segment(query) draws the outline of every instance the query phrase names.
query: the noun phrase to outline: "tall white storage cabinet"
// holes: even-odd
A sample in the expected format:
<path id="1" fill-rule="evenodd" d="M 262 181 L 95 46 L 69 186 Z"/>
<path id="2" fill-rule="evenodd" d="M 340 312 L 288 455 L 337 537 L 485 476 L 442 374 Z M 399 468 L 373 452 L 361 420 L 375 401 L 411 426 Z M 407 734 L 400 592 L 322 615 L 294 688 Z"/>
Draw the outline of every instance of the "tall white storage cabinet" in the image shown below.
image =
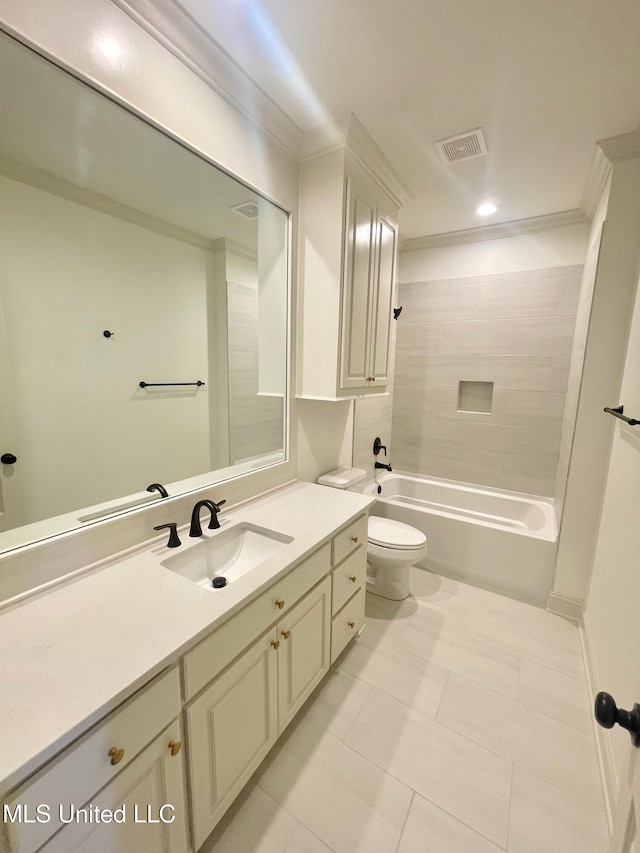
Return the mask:
<path id="1" fill-rule="evenodd" d="M 300 191 L 300 254 L 302 290 L 300 325 L 302 329 L 298 397 L 314 399 L 341 399 L 367 394 L 384 393 L 388 382 L 390 328 L 396 268 L 398 211 L 408 194 L 394 170 L 354 116 L 350 117 L 330 138 L 318 131 L 308 138 L 301 170 Z"/>

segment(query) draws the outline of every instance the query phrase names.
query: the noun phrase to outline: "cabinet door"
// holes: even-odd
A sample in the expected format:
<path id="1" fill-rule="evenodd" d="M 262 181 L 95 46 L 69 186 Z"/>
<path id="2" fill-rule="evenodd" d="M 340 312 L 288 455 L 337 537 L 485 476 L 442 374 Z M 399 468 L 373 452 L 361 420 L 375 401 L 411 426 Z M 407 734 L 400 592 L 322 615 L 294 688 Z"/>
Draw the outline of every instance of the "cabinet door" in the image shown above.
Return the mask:
<path id="1" fill-rule="evenodd" d="M 371 289 L 373 278 L 375 231 L 375 201 L 368 197 L 368 188 L 349 176 L 346 181 L 345 202 L 346 206 L 345 227 L 341 338 L 341 362 L 340 385 L 343 389 L 368 387 L 370 360 L 370 332 L 372 316 Z"/>
<path id="2" fill-rule="evenodd" d="M 331 587 L 331 579 L 327 577 L 302 599 L 278 625 L 278 717 L 279 733 L 282 732 L 329 669 L 330 663 Z"/>
<path id="3" fill-rule="evenodd" d="M 39 853 L 139 853 L 144 850 L 160 853 L 187 853 L 190 849 L 188 838 L 184 778 L 183 749 L 172 755 L 181 739 L 179 722 L 175 721 L 111 782 L 84 807 L 88 818 L 76 810 L 74 822 L 68 822 L 73 817 L 69 803 L 56 804 L 54 808 L 66 824 L 42 849 Z M 113 820 L 106 823 L 107 815 L 105 809 L 113 813 Z"/>
<path id="4" fill-rule="evenodd" d="M 390 330 L 396 253 L 397 227 L 382 216 L 377 223 L 376 264 L 373 293 L 373 319 L 371 334 L 370 376 L 374 378 L 376 388 L 386 387 L 388 381 Z"/>
<path id="5" fill-rule="evenodd" d="M 208 687 L 186 710 L 193 824 L 195 847 L 199 848 L 270 749 L 277 737 L 277 673 L 274 628 L 257 641 L 233 664 Z"/>

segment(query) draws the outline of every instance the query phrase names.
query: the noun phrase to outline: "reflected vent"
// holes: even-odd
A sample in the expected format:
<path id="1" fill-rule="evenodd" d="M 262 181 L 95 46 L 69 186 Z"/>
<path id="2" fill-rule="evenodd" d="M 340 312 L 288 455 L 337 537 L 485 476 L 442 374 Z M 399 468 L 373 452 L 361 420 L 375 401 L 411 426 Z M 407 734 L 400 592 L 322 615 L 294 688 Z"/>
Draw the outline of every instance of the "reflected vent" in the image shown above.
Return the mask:
<path id="1" fill-rule="evenodd" d="M 482 128 L 478 128 L 453 137 L 436 142 L 435 145 L 444 163 L 448 164 L 477 157 L 486 155 L 488 151 Z"/>
<path id="2" fill-rule="evenodd" d="M 250 201 L 229 208 L 246 219 L 253 220 L 258 219 L 259 210 L 258 206 L 255 202 Z"/>

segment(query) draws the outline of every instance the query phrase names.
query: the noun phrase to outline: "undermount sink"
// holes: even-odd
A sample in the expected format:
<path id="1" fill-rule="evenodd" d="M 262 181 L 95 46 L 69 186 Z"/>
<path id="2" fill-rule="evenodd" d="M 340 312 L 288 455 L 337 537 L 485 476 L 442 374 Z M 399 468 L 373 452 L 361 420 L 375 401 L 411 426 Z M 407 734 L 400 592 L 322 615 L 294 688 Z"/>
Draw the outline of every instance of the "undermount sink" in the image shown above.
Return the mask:
<path id="1" fill-rule="evenodd" d="M 161 562 L 162 566 L 207 589 L 215 589 L 213 581 L 223 577 L 227 583 L 231 583 L 260 565 L 275 554 L 285 545 L 293 541 L 293 537 L 251 524 L 241 523 L 225 530 L 211 534 L 208 538 L 182 552 L 170 556 Z M 225 585 L 218 581 L 221 587 Z"/>

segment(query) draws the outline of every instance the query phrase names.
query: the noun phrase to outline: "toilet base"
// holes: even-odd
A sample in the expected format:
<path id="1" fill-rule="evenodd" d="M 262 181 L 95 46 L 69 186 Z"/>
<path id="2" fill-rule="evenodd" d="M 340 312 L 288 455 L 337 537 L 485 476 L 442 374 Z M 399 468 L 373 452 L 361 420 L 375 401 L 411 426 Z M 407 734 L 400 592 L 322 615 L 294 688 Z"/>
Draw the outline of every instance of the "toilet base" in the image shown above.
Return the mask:
<path id="1" fill-rule="evenodd" d="M 377 567 L 368 562 L 366 591 L 371 594 L 388 600 L 399 601 L 406 599 L 410 595 L 409 578 L 409 566 Z"/>

